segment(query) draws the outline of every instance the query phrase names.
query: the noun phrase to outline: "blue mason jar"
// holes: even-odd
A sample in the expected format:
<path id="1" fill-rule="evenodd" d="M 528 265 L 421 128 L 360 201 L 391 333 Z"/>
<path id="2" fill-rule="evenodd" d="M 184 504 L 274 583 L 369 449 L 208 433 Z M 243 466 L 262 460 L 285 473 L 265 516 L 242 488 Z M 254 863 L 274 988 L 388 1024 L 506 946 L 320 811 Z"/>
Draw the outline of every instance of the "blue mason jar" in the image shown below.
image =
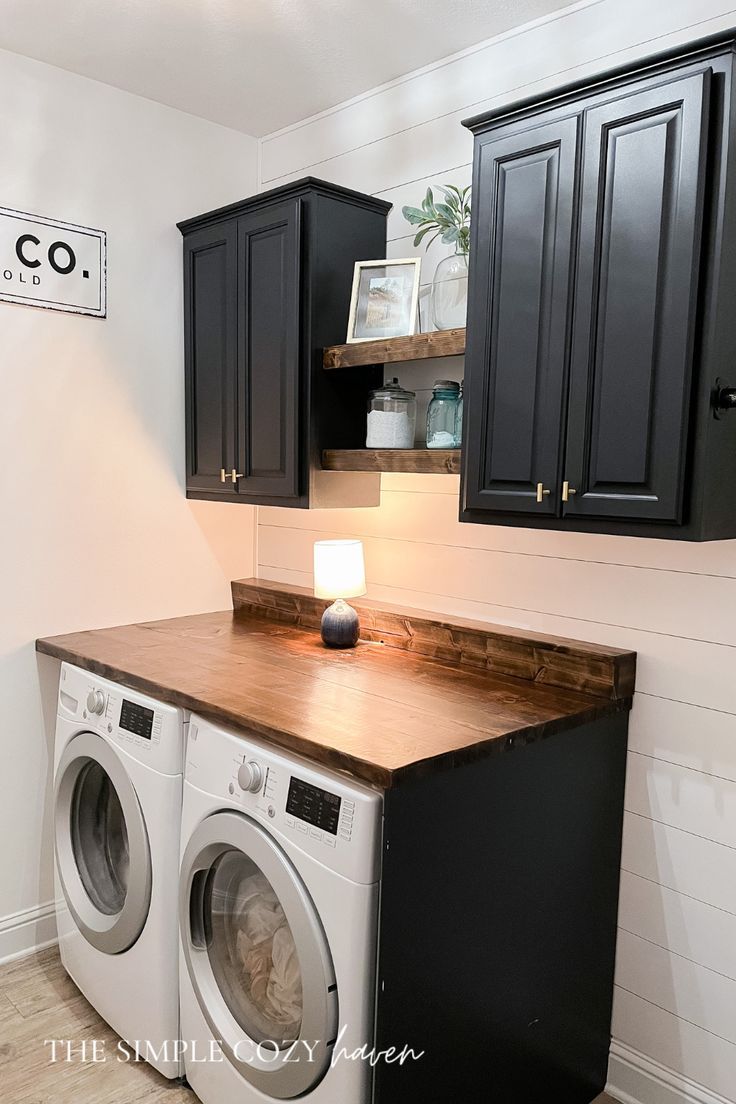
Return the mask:
<path id="1" fill-rule="evenodd" d="M 460 389 L 457 382 L 448 380 L 439 380 L 434 383 L 433 396 L 428 406 L 427 419 L 427 448 L 449 449 L 457 447 L 457 417 L 460 395 Z"/>

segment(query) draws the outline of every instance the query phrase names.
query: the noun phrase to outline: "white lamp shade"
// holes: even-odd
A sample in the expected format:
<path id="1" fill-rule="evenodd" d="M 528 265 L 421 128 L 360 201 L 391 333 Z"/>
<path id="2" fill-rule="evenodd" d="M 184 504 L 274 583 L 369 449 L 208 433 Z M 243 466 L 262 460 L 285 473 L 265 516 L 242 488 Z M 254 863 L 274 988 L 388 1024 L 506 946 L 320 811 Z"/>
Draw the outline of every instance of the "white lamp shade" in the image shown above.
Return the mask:
<path id="1" fill-rule="evenodd" d="M 330 599 L 355 597 L 366 593 L 365 568 L 362 542 L 358 540 L 327 540 L 314 543 L 314 592 L 316 597 Z"/>

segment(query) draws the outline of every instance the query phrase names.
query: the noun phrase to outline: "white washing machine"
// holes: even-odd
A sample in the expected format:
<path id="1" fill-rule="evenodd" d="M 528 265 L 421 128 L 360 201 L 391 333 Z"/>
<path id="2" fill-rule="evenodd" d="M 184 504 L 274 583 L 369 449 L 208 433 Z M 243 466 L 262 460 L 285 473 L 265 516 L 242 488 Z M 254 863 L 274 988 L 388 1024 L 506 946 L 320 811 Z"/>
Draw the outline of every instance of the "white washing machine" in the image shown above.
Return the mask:
<path id="1" fill-rule="evenodd" d="M 70 976 L 97 1011 L 127 1043 L 169 1079 L 182 1075 L 179 1041 L 177 886 L 186 717 L 183 712 L 65 663 L 61 669 L 55 747 L 55 830 L 57 919 L 61 960 Z"/>
<path id="2" fill-rule="evenodd" d="M 249 737 L 232 734 L 192 715 L 187 748 L 182 819 L 182 861 L 180 879 L 181 1015 L 186 1077 L 203 1104 L 258 1104 L 301 1097 L 313 1104 L 367 1104 L 372 1094 L 371 1062 L 348 1057 L 360 1047 L 373 1045 L 376 953 L 383 802 L 380 793 Z"/>

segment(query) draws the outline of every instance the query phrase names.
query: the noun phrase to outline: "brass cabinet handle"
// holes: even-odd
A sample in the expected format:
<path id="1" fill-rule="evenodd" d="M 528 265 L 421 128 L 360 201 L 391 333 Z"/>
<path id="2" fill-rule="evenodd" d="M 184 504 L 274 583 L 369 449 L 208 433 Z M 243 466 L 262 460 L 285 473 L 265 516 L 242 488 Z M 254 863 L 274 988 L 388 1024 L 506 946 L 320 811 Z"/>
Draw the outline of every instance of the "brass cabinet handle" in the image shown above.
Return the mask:
<path id="1" fill-rule="evenodd" d="M 242 473 L 238 473 L 234 467 L 231 473 L 231 479 L 234 484 L 238 479 L 243 478 Z"/>
<path id="2" fill-rule="evenodd" d="M 228 477 L 227 476 L 224 468 L 220 468 L 220 482 L 224 484 L 226 481 Z"/>
<path id="3" fill-rule="evenodd" d="M 576 488 L 570 487 L 569 481 L 564 481 L 562 487 L 562 502 L 565 503 L 569 502 L 570 497 L 574 496 L 577 492 Z"/>
<path id="4" fill-rule="evenodd" d="M 224 483 L 231 479 L 234 484 L 238 479 L 243 478 L 242 473 L 237 473 L 237 471 L 234 467 L 228 475 L 223 467 L 220 471 L 220 482 Z"/>
<path id="5" fill-rule="evenodd" d="M 536 487 L 536 499 L 537 503 L 542 503 L 544 497 L 550 495 L 550 490 L 545 488 L 542 482 L 539 482 Z"/>

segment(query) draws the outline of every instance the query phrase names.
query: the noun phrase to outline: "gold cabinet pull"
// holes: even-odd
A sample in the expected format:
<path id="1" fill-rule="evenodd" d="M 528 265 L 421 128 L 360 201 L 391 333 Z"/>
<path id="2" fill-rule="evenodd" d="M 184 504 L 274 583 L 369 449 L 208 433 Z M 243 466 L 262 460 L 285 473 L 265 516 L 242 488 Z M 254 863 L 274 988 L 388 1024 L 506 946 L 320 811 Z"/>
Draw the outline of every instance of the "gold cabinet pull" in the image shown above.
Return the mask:
<path id="1" fill-rule="evenodd" d="M 536 488 L 536 499 L 537 503 L 542 503 L 545 496 L 550 496 L 550 490 L 545 488 L 542 482 L 538 482 Z"/>
<path id="2" fill-rule="evenodd" d="M 562 502 L 565 503 L 569 502 L 570 497 L 574 496 L 577 492 L 576 488 L 570 487 L 569 481 L 564 481 L 562 487 Z"/>
<path id="3" fill-rule="evenodd" d="M 220 482 L 224 484 L 226 481 L 228 477 L 227 476 L 224 468 L 220 468 Z"/>
<path id="4" fill-rule="evenodd" d="M 234 484 L 238 479 L 243 478 L 242 473 L 237 473 L 237 469 L 233 468 L 231 474 L 231 479 Z"/>

